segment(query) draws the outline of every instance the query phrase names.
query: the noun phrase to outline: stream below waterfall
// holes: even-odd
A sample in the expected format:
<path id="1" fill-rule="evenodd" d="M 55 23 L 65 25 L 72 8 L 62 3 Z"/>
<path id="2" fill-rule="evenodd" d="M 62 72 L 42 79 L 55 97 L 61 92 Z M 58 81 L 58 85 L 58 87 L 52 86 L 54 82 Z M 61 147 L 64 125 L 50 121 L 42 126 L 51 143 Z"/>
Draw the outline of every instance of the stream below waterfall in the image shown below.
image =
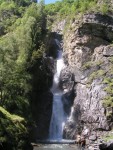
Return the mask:
<path id="1" fill-rule="evenodd" d="M 73 144 L 72 145 L 66 144 L 38 144 L 40 145 L 34 146 L 34 149 L 32 150 L 80 150 L 82 149 Z"/>

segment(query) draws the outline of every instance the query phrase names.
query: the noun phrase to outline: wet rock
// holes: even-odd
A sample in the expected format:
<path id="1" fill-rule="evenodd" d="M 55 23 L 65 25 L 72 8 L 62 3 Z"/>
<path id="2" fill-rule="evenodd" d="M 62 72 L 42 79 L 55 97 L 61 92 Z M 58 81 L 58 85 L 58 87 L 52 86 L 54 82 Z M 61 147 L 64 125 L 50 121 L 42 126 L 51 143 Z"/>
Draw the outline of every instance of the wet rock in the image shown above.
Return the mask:
<path id="1" fill-rule="evenodd" d="M 75 95 L 74 90 L 74 86 L 75 82 L 74 81 L 74 77 L 73 72 L 72 74 L 70 70 L 67 66 L 67 68 L 64 68 L 61 73 L 60 78 L 60 80 L 59 85 L 61 89 L 62 89 L 64 94 L 63 93 L 62 99 L 64 106 L 65 111 L 67 115 L 69 115 L 71 110 L 71 106 L 72 106 Z"/>
<path id="2" fill-rule="evenodd" d="M 73 90 L 74 84 L 74 77 L 71 71 L 67 68 L 66 68 L 62 70 L 60 77 L 60 86 L 63 91 L 64 89 L 64 92 L 68 92 Z"/>

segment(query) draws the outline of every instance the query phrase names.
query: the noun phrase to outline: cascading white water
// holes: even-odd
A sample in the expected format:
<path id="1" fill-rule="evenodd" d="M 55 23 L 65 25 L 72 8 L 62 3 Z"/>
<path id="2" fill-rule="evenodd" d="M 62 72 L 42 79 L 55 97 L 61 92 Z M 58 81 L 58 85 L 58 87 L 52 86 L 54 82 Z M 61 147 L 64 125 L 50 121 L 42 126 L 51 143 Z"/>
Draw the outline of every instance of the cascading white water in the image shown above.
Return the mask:
<path id="1" fill-rule="evenodd" d="M 59 79 L 61 71 L 65 66 L 63 60 L 62 55 L 62 51 L 60 50 L 58 50 L 58 57 L 56 61 L 56 72 L 54 76 L 53 83 L 51 90 L 53 94 L 53 102 L 52 115 L 50 124 L 49 135 L 49 139 L 54 140 L 62 139 L 63 129 L 64 122 L 66 121 L 66 117 L 63 106 L 62 98 L 63 92 L 60 90 L 59 85 Z M 58 41 L 56 39 L 56 44 L 59 45 Z"/>

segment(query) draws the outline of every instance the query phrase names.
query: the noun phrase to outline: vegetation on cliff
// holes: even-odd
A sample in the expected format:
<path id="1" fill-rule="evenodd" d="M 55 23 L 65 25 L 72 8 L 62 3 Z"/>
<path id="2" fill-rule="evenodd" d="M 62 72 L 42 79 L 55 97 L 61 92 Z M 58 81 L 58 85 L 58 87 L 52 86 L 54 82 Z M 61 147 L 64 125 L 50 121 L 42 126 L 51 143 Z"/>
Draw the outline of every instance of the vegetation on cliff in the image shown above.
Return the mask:
<path id="1" fill-rule="evenodd" d="M 50 16 L 55 16 L 51 19 L 55 20 L 54 19 L 62 20 L 60 19 L 65 19 L 66 17 L 70 19 L 74 19 L 76 17 L 74 16 L 80 15 L 84 13 L 93 12 L 98 12 L 104 14 L 111 13 L 113 11 L 111 6 L 109 2 L 105 0 L 101 1 L 101 6 L 98 0 L 61 0 L 63 1 L 59 1 L 54 4 L 50 4 L 45 7 L 45 10 L 50 18 L 52 17 Z"/>

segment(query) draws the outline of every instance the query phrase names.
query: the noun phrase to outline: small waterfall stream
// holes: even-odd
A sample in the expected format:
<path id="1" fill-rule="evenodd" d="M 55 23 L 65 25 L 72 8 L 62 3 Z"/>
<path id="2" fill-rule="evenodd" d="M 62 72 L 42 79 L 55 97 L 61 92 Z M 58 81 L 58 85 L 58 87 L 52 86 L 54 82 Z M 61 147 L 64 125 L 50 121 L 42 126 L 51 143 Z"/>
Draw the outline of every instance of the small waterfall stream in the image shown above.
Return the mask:
<path id="1" fill-rule="evenodd" d="M 62 141 L 63 127 L 65 120 L 66 122 L 66 117 L 63 106 L 62 98 L 63 92 L 60 90 L 59 85 L 59 79 L 61 71 L 65 66 L 63 61 L 62 54 L 62 50 L 60 49 L 60 45 L 58 40 L 57 39 L 55 40 L 57 45 L 59 46 L 58 55 L 56 62 L 56 72 L 54 76 L 53 83 L 51 90 L 53 94 L 53 102 L 52 115 L 50 124 L 49 135 L 49 139 L 54 140 L 58 140 L 58 139 L 60 140 L 61 139 Z"/>

